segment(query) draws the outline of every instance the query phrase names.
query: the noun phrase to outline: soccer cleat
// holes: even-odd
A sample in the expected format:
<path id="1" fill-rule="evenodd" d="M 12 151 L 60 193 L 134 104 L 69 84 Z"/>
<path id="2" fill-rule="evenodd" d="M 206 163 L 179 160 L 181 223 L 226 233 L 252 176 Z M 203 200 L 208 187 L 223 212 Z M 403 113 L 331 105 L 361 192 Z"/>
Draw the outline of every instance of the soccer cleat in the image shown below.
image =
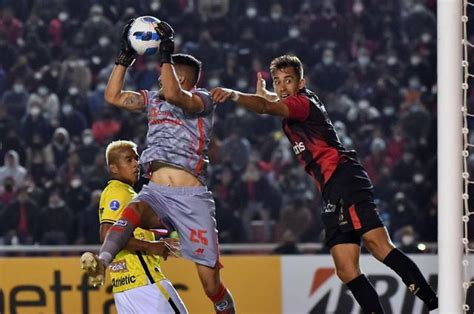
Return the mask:
<path id="1" fill-rule="evenodd" d="M 103 285 L 105 277 L 105 264 L 94 254 L 90 252 L 87 252 L 82 255 L 80 259 L 81 268 L 88 274 L 89 278 L 89 284 L 95 287 L 98 285 Z"/>

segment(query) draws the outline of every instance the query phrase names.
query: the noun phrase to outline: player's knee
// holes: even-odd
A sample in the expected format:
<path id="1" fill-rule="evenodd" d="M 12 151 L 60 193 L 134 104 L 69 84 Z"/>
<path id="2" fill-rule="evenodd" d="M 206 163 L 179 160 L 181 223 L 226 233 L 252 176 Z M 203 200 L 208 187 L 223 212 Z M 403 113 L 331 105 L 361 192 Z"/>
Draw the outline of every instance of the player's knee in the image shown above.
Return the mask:
<path id="1" fill-rule="evenodd" d="M 364 244 L 369 251 L 374 257 L 380 261 L 382 261 L 385 257 L 394 247 L 390 242 L 383 238 L 370 237 L 364 239 Z"/>
<path id="2" fill-rule="evenodd" d="M 352 265 L 348 265 L 344 267 L 340 267 L 336 268 L 336 273 L 339 279 L 344 283 L 350 282 L 352 280 L 359 276 L 361 273 L 359 268 L 355 266 Z"/>

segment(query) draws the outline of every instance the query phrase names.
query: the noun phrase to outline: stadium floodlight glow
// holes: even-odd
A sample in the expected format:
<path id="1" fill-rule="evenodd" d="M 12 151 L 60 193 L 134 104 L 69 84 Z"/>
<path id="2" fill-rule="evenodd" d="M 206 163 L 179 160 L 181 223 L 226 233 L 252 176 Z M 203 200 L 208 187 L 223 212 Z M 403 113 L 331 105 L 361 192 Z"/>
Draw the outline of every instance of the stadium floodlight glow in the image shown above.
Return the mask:
<path id="1" fill-rule="evenodd" d="M 467 37 L 462 42 L 462 24 L 467 24 L 466 11 L 467 1 L 462 2 L 458 0 L 437 0 L 438 23 L 437 27 L 438 35 L 437 47 L 438 71 L 438 192 L 438 256 L 439 266 L 438 277 L 439 313 L 462 313 L 466 308 L 465 303 L 466 295 L 463 291 L 463 247 L 462 243 L 463 233 L 463 202 L 467 203 L 466 199 L 461 196 L 467 194 L 467 190 L 463 190 L 463 181 L 468 185 L 469 173 L 462 163 L 465 153 L 463 153 L 462 138 L 468 139 L 469 129 L 467 125 L 462 123 L 462 116 L 467 114 L 467 106 L 462 104 L 462 94 L 467 94 L 469 87 L 467 80 L 462 81 L 462 71 L 468 69 L 467 58 L 463 58 L 463 48 L 468 49 Z M 462 109 L 462 115 L 458 112 Z M 464 150 L 469 149 L 465 145 Z"/>

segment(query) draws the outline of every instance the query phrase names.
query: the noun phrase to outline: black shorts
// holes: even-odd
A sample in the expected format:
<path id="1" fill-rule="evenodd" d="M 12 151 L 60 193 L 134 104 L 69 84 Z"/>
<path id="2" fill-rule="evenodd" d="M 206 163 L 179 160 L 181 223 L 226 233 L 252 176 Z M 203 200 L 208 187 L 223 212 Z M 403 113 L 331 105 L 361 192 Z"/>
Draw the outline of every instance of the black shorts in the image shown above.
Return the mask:
<path id="1" fill-rule="evenodd" d="M 325 186 L 323 193 L 324 208 L 321 213 L 323 225 L 325 230 L 325 245 L 330 248 L 337 244 L 348 243 L 361 244 L 361 236 L 366 232 L 384 225 L 377 211 L 373 198 L 373 186 L 364 168 L 359 163 L 349 160 L 339 165 L 327 184 Z"/>

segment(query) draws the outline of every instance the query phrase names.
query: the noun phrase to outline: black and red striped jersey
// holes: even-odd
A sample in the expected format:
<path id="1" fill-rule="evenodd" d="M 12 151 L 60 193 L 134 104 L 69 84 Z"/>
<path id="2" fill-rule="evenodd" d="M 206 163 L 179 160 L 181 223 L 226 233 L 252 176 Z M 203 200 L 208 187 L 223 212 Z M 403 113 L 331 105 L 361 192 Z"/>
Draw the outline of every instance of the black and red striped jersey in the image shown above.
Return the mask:
<path id="1" fill-rule="evenodd" d="M 297 95 L 286 97 L 283 101 L 287 106 L 289 110 L 289 116 L 282 121 L 283 130 L 289 140 L 298 159 L 308 173 L 316 180 L 318 188 L 323 191 L 325 185 L 329 180 L 337 167 L 341 162 L 349 160 L 358 161 L 354 151 L 347 151 L 342 144 L 339 139 L 323 104 L 319 99 L 316 94 L 305 88 L 299 91 Z"/>

